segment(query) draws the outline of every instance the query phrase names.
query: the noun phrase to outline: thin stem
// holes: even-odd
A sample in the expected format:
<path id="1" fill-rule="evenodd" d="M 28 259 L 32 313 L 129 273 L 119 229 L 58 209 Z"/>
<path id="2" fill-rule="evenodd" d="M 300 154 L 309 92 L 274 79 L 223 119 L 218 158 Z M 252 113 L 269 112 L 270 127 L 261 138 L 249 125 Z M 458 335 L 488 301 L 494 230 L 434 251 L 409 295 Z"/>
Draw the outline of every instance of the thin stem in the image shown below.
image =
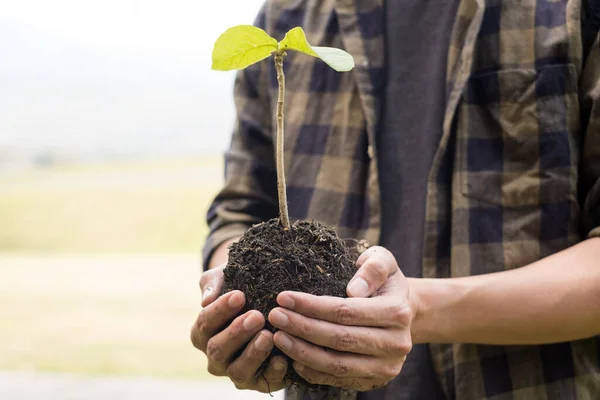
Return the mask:
<path id="1" fill-rule="evenodd" d="M 284 164 L 284 104 L 285 82 L 283 67 L 283 59 L 285 52 L 279 51 L 274 53 L 274 60 L 277 73 L 278 87 L 278 98 L 276 114 L 277 120 L 276 155 L 277 182 L 280 220 L 285 230 L 290 229 L 290 224 L 288 210 Z"/>

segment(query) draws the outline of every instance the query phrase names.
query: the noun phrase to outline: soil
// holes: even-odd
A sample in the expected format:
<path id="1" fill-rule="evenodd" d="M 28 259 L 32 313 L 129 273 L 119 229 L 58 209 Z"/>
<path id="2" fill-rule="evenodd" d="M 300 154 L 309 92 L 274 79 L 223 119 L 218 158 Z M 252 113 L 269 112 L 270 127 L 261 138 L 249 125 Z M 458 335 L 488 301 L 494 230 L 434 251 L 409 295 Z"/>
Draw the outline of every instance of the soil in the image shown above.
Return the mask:
<path id="1" fill-rule="evenodd" d="M 276 329 L 269 323 L 267 318 L 270 311 L 277 306 L 276 298 L 279 293 L 286 290 L 303 292 L 315 295 L 346 297 L 346 286 L 356 271 L 355 263 L 358 256 L 356 248 L 347 246 L 332 229 L 316 222 L 298 221 L 287 231 L 281 225 L 279 219 L 273 219 L 254 226 L 237 242 L 230 246 L 228 263 L 224 271 L 224 293 L 233 290 L 240 290 L 246 295 L 246 304 L 243 313 L 251 309 L 258 310 L 265 316 L 266 328 L 275 333 Z M 295 371 L 290 362 L 287 376 L 293 383 L 308 385 Z M 281 355 L 288 358 L 275 347 L 271 355 Z M 269 357 L 262 366 L 267 365 Z"/>

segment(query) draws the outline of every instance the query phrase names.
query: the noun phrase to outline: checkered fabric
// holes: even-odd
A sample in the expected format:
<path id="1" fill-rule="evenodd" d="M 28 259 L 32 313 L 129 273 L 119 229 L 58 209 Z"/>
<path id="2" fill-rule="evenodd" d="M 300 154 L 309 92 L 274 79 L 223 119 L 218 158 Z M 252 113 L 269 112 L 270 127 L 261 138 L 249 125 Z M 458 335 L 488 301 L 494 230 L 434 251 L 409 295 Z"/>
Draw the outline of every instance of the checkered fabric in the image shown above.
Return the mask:
<path id="1" fill-rule="evenodd" d="M 586 14 L 580 0 L 461 0 L 453 31 L 448 59 L 447 102 L 443 133 L 428 180 L 423 276 L 433 278 L 461 277 L 517 268 L 564 249 L 588 237 L 600 235 L 600 47 L 597 35 L 588 54 L 583 53 L 582 26 Z M 380 228 L 380 204 L 375 141 L 385 75 L 383 0 L 268 0 L 256 23 L 279 40 L 291 27 L 302 26 L 314 45 L 342 47 L 354 56 L 357 66 L 352 73 L 337 73 L 315 58 L 291 51 L 285 59 L 286 86 L 285 149 L 290 218 L 316 220 L 334 227 L 342 237 L 364 239 L 376 245 Z M 539 346 L 486 346 L 467 344 L 431 344 L 433 362 L 448 399 L 600 399 L 600 337 L 580 341 Z M 243 233 L 252 224 L 278 216 L 274 148 L 277 85 L 273 63 L 265 60 L 238 73 L 235 85 L 237 122 L 226 158 L 226 183 L 207 213 L 210 232 L 203 254 L 205 263 L 219 244 Z"/>

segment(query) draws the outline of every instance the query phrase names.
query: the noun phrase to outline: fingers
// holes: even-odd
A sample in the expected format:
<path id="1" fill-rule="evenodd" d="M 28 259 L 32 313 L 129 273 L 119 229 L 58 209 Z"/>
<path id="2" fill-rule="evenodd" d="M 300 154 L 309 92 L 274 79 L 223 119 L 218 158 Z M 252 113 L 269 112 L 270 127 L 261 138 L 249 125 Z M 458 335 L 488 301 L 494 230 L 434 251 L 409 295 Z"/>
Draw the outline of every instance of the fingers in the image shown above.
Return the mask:
<path id="1" fill-rule="evenodd" d="M 287 361 L 284 357 L 280 356 L 274 356 L 270 361 L 268 366 L 262 375 L 262 378 L 269 382 L 269 387 L 270 391 L 275 391 L 285 386 L 284 380 L 288 367 Z M 258 377 L 260 383 L 261 377 Z"/>
<path id="2" fill-rule="evenodd" d="M 222 287 L 224 277 L 223 273 L 224 265 L 223 266 L 217 267 L 202 273 L 200 280 L 200 287 L 202 294 L 202 307 L 206 307 L 218 298 Z"/>
<path id="3" fill-rule="evenodd" d="M 289 380 L 284 380 L 287 372 L 288 364 L 284 357 L 280 356 L 274 356 L 269 362 L 266 368 L 261 373 L 255 373 L 255 377 L 254 381 L 246 385 L 235 384 L 237 389 L 249 389 L 271 394 L 272 393 L 280 390 L 288 386 L 290 382 Z"/>
<path id="4" fill-rule="evenodd" d="M 278 390 L 286 386 L 284 380 L 287 370 L 287 362 L 283 357 L 279 356 L 273 357 L 265 369 L 259 373 L 258 370 L 270 354 L 273 347 L 273 336 L 271 332 L 264 330 L 257 334 L 241 355 L 228 366 L 227 370 L 227 374 L 234 383 L 238 389 L 252 389 L 264 392 L 270 392 Z"/>
<path id="5" fill-rule="evenodd" d="M 273 336 L 271 332 L 264 330 L 256 334 L 250 343 L 246 347 L 240 356 L 230 363 L 227 369 L 227 374 L 235 384 L 246 387 L 255 383 L 257 371 L 272 351 L 273 347 Z"/>
<path id="6" fill-rule="evenodd" d="M 206 351 L 207 342 L 216 332 L 220 331 L 225 324 L 236 316 L 241 310 L 245 302 L 244 294 L 239 291 L 233 291 L 222 296 L 201 311 L 191 330 L 191 340 L 195 347 L 202 351 Z"/>
<path id="7" fill-rule="evenodd" d="M 262 314 L 255 310 L 251 310 L 241 316 L 237 317 L 227 328 L 210 338 L 207 343 L 206 352 L 208 363 L 209 372 L 218 376 L 224 375 L 229 364 L 237 353 L 263 328 L 265 320 Z M 258 344 L 262 345 L 266 343 L 261 340 Z M 270 337 L 266 337 L 268 346 Z M 260 357 L 259 353 L 256 357 Z"/>
<path id="8" fill-rule="evenodd" d="M 353 389 L 361 391 L 367 391 L 376 389 L 385 385 L 387 382 L 378 378 L 342 378 L 329 374 L 317 371 L 298 362 L 294 362 L 294 368 L 298 374 L 308 382 L 315 385 L 324 385 L 345 388 Z"/>
<path id="9" fill-rule="evenodd" d="M 376 246 L 370 248 L 360 255 L 357 261 L 358 270 L 353 278 L 349 283 L 347 287 L 347 293 L 349 297 L 369 297 L 382 287 L 389 277 L 400 271 L 393 254 L 383 247 Z"/>
<path id="10" fill-rule="evenodd" d="M 395 333 L 391 333 L 386 330 L 380 329 L 375 331 L 371 328 L 355 326 L 344 326 L 325 321 L 309 318 L 297 313 L 281 308 L 274 308 L 269 315 L 269 320 L 272 325 L 292 335 L 303 339 L 314 344 L 340 351 L 377 356 L 404 355 L 405 348 L 401 347 L 401 342 Z"/>
<path id="11" fill-rule="evenodd" d="M 280 356 L 276 356 L 271 359 L 266 369 L 257 375 L 254 385 L 249 387 L 251 389 L 257 390 L 264 393 L 272 393 L 280 390 L 288 386 L 290 382 L 289 380 L 285 380 L 288 365 L 286 359 Z"/>
<path id="12" fill-rule="evenodd" d="M 339 377 L 352 377 L 369 378 L 378 376 L 387 372 L 380 370 L 386 367 L 377 358 L 363 355 L 348 353 L 344 353 L 333 350 L 327 350 L 309 343 L 303 340 L 292 336 L 281 331 L 277 331 L 274 335 L 274 339 L 275 345 L 291 358 L 300 363 L 318 371 L 323 372 Z"/>
<path id="13" fill-rule="evenodd" d="M 345 387 L 350 382 L 357 378 L 342 378 L 329 374 L 323 372 L 317 371 L 302 364 L 298 362 L 294 362 L 293 366 L 297 373 L 308 382 L 312 384 L 319 385 L 324 385 L 338 387 Z"/>
<path id="14" fill-rule="evenodd" d="M 273 334 L 267 330 L 263 330 L 258 333 L 246 347 L 240 356 L 230 363 L 226 371 L 227 374 L 238 389 L 252 389 L 267 393 L 277 391 L 287 386 L 284 380 L 287 370 L 287 361 L 281 356 L 272 357 L 267 366 L 262 372 L 258 372 L 263 363 L 269 356 L 274 346 L 273 341 Z"/>
<path id="15" fill-rule="evenodd" d="M 393 301 L 388 297 L 378 297 L 366 299 L 358 298 L 343 298 L 327 296 L 318 296 L 297 292 L 281 292 L 277 298 L 277 302 L 281 306 L 310 318 L 334 323 L 339 325 L 371 327 L 405 326 L 409 324 L 411 317 L 410 308 L 404 303 L 399 305 L 397 301 Z"/>

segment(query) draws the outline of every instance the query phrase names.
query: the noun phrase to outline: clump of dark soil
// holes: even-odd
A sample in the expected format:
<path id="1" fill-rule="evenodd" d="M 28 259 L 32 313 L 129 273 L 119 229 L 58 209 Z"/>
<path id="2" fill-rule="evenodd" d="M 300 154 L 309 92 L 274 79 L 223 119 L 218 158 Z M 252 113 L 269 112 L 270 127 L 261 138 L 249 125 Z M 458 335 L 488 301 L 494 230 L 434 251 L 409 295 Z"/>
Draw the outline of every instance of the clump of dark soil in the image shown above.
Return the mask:
<path id="1" fill-rule="evenodd" d="M 229 252 L 228 264 L 224 270 L 224 284 L 223 291 L 240 290 L 246 295 L 246 304 L 243 312 L 252 309 L 260 311 L 267 321 L 266 328 L 273 332 L 277 331 L 267 320 L 269 312 L 277 306 L 276 297 L 282 291 L 298 291 L 316 295 L 346 297 L 346 286 L 356 271 L 355 263 L 359 252 L 347 246 L 337 235 L 334 230 L 316 222 L 297 221 L 289 230 L 284 230 L 277 218 L 251 227 L 238 242 L 231 245 Z M 293 383 L 308 384 L 295 371 L 289 362 L 288 377 Z M 287 358 L 276 347 L 270 357 L 279 354 Z M 263 365 L 267 365 L 269 358 Z"/>

